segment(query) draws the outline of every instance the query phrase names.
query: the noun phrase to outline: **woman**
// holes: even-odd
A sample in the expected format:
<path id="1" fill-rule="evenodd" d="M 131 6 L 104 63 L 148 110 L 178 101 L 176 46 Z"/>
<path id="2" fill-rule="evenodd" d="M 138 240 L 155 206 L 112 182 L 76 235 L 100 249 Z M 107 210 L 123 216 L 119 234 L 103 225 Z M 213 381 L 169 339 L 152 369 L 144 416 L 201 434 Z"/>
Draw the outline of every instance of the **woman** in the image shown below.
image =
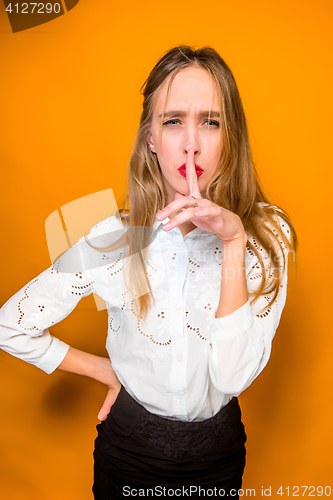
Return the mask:
<path id="1" fill-rule="evenodd" d="M 182 45 L 169 51 L 154 67 L 145 84 L 142 116 L 129 167 L 125 210 L 99 224 L 53 266 L 31 282 L 8 302 L 1 311 L 1 347 L 49 373 L 57 368 L 91 377 L 109 386 L 108 394 L 99 414 L 98 436 L 95 443 L 95 480 L 93 491 L 97 500 L 135 496 L 188 496 L 200 498 L 205 494 L 217 498 L 228 495 L 238 498 L 245 462 L 245 434 L 237 398 L 263 369 L 269 358 L 272 340 L 286 299 L 288 251 L 296 248 L 297 240 L 292 224 L 284 211 L 270 204 L 261 187 L 252 162 L 244 113 L 236 84 L 230 69 L 212 48 L 194 49 Z M 83 295 L 96 292 L 107 302 L 109 318 L 107 349 L 112 361 L 70 348 L 50 335 L 47 328 L 69 314 Z"/>

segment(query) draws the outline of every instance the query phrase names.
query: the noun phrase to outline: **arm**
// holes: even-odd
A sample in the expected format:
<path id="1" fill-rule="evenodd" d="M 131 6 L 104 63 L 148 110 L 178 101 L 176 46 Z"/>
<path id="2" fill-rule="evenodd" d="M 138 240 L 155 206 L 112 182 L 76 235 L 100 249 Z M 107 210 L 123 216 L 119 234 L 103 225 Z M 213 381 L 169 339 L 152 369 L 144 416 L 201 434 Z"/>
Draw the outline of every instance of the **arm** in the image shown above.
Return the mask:
<path id="1" fill-rule="evenodd" d="M 244 231 L 244 235 L 235 241 L 223 243 L 223 255 L 221 275 L 221 284 L 219 305 L 216 314 L 216 318 L 227 316 L 231 314 L 246 303 L 248 300 L 248 295 L 245 264 L 245 256 L 247 236 Z"/>
<path id="2" fill-rule="evenodd" d="M 263 294 L 253 305 L 248 301 L 226 316 L 220 316 L 216 313 L 216 317 L 210 325 L 211 335 L 211 356 L 209 368 L 212 381 L 218 390 L 226 394 L 238 395 L 247 388 L 263 369 L 267 363 L 270 356 L 272 341 L 279 323 L 282 311 L 285 304 L 287 288 L 287 270 L 288 252 L 285 248 L 286 267 L 278 295 L 272 305 L 262 313 L 262 311 L 271 299 L 272 294 Z M 249 296 L 253 294 L 261 278 L 261 270 L 257 257 L 250 252 L 246 251 L 246 265 L 247 285 Z M 269 268 L 269 257 L 265 256 L 264 261 L 267 272 Z"/>
<path id="3" fill-rule="evenodd" d="M 234 213 L 215 204 L 201 196 L 195 170 L 193 147 L 188 149 L 186 164 L 186 178 L 191 196 L 186 196 L 176 193 L 175 200 L 168 205 L 156 215 L 157 220 L 162 220 L 166 217 L 176 213 L 169 223 L 164 225 L 163 229 L 168 231 L 190 220 L 194 224 L 203 229 L 217 234 L 223 242 L 223 257 L 220 299 L 216 317 L 222 317 L 230 314 L 247 302 L 248 297 L 245 268 L 245 255 L 247 236 L 240 218 Z M 193 199 L 194 195 L 198 206 L 193 206 Z"/>
<path id="4" fill-rule="evenodd" d="M 57 272 L 56 266 L 52 266 L 30 282 L 12 297 L 0 310 L 0 347 L 10 354 L 34 365 L 49 374 L 57 368 L 67 353 L 69 346 L 50 334 L 49 327 L 61 321 L 74 309 L 82 296 L 91 293 L 92 289 L 87 279 L 83 275 L 77 276 L 66 273 Z M 82 282 L 85 287 L 82 295 L 75 295 Z"/>
<path id="5" fill-rule="evenodd" d="M 119 392 L 121 385 L 112 367 L 110 359 L 97 356 L 70 347 L 65 357 L 58 367 L 60 369 L 69 372 L 87 376 L 96 380 L 108 386 L 109 390 L 103 405 L 98 415 L 99 420 L 105 420 Z"/>
<path id="6" fill-rule="evenodd" d="M 110 360 L 79 351 L 70 347 L 50 334 L 48 328 L 64 319 L 75 307 L 81 298 L 93 292 L 95 288 L 95 272 L 85 272 L 81 248 L 84 244 L 90 257 L 91 251 L 82 238 L 78 244 L 73 247 L 52 266 L 30 282 L 9 300 L 0 310 L 0 348 L 17 357 L 41 369 L 47 373 L 51 373 L 58 367 L 64 370 L 88 376 L 105 383 L 110 389 L 107 399 L 98 417 L 104 419 L 107 414 L 106 409 L 109 409 L 116 396 L 117 389 L 120 385 L 113 371 Z M 112 218 L 95 227 L 91 234 L 110 234 L 113 230 L 118 229 L 118 223 Z M 96 255 L 101 258 L 102 254 Z"/>
<path id="7" fill-rule="evenodd" d="M 220 298 L 214 321 L 208 327 L 208 334 L 211 338 L 211 355 L 209 365 L 209 371 L 213 383 L 218 390 L 225 394 L 237 395 L 247 388 L 264 367 L 269 359 L 272 341 L 285 303 L 287 279 L 287 268 L 285 272 L 283 282 L 277 298 L 269 310 L 263 314 L 259 313 L 267 304 L 270 298 L 267 294 L 262 296 L 251 306 L 247 296 L 253 292 L 252 285 L 257 283 L 259 265 L 255 256 L 251 256 L 247 265 L 245 265 L 247 253 L 246 247 L 247 237 L 241 221 L 237 215 L 201 197 L 196 181 L 193 190 L 198 206 L 193 206 L 193 197 L 176 194 L 175 200 L 165 207 L 156 217 L 161 220 L 172 214 L 177 213 L 163 229 L 167 231 L 189 220 L 202 229 L 218 234 L 223 243 L 223 258 L 221 276 Z M 192 151 L 188 151 L 186 169 L 195 170 Z M 267 271 L 269 266 L 269 256 L 266 261 Z M 289 252 L 285 251 L 286 260 Z"/>
<path id="8" fill-rule="evenodd" d="M 107 397 L 97 417 L 101 420 L 105 419 L 120 389 L 120 384 L 112 368 L 110 359 L 96 356 L 78 350 L 67 345 L 49 333 L 48 328 L 66 317 L 75 307 L 83 295 L 87 295 L 93 291 L 93 287 L 89 280 L 82 273 L 78 276 L 73 276 L 67 273 L 57 273 L 53 266 L 24 287 L 5 304 L 0 311 L 0 347 L 9 353 L 41 369 L 47 373 L 51 373 L 58 367 L 62 370 L 87 376 L 99 381 L 108 386 L 109 390 Z M 76 295 L 78 287 L 83 287 L 84 293 Z"/>

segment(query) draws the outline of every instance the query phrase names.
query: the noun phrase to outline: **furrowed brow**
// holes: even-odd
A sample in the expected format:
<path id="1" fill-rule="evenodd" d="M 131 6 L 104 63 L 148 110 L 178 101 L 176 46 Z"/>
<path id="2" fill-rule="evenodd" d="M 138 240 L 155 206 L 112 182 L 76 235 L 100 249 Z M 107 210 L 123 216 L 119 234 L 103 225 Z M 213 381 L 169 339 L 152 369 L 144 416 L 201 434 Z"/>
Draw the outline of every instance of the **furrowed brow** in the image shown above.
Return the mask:
<path id="1" fill-rule="evenodd" d="M 173 117 L 177 116 L 182 117 L 186 116 L 187 113 L 184 111 L 175 110 L 171 110 L 164 113 L 164 115 L 165 118 Z M 162 117 L 162 114 L 161 114 L 157 116 L 160 118 Z"/>
<path id="2" fill-rule="evenodd" d="M 166 118 L 175 117 L 183 117 L 187 115 L 187 111 L 175 110 L 171 110 L 164 113 L 164 117 Z M 203 111 L 199 113 L 199 118 L 203 117 L 204 118 L 208 117 L 215 118 L 219 118 L 220 116 L 220 112 L 211 110 L 213 111 Z M 157 116 L 161 119 L 162 115 L 163 114 L 161 114 Z"/>

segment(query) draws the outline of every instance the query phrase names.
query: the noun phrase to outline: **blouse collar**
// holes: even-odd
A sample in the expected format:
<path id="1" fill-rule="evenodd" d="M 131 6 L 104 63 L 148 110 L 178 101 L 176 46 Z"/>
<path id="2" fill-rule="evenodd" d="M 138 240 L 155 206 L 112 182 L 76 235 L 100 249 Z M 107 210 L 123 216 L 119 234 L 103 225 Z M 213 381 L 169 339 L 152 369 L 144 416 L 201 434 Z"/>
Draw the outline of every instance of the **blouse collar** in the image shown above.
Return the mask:
<path id="1" fill-rule="evenodd" d="M 186 234 L 184 238 L 192 238 L 196 237 L 200 235 L 214 235 L 215 237 L 215 233 L 212 233 L 202 229 L 198 227 Z M 171 220 L 167 217 L 162 221 L 157 220 L 155 216 L 155 220 L 153 226 L 153 227 L 157 232 L 157 234 L 161 232 L 161 231 L 165 234 L 162 228 L 164 224 L 165 224 Z M 175 231 L 179 232 L 181 234 L 179 228 L 175 228 L 169 232 Z"/>

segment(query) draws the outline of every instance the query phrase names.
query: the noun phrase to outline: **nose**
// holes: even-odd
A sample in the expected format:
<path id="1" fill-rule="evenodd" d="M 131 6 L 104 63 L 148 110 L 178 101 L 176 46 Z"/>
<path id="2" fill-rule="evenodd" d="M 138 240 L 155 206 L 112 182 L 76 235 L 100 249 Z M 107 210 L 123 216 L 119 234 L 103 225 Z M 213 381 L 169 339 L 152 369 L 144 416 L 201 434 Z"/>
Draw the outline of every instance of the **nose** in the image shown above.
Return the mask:
<path id="1" fill-rule="evenodd" d="M 194 149 L 194 154 L 199 156 L 200 152 L 200 141 L 198 132 L 195 127 L 190 127 L 185 130 L 184 139 L 184 153 L 187 154 L 189 149 L 192 148 Z"/>
<path id="2" fill-rule="evenodd" d="M 200 151 L 193 146 L 188 146 L 188 147 L 184 149 L 184 152 L 186 156 L 187 154 L 189 149 L 192 147 L 194 148 L 194 156 L 197 156 L 199 152 Z"/>

